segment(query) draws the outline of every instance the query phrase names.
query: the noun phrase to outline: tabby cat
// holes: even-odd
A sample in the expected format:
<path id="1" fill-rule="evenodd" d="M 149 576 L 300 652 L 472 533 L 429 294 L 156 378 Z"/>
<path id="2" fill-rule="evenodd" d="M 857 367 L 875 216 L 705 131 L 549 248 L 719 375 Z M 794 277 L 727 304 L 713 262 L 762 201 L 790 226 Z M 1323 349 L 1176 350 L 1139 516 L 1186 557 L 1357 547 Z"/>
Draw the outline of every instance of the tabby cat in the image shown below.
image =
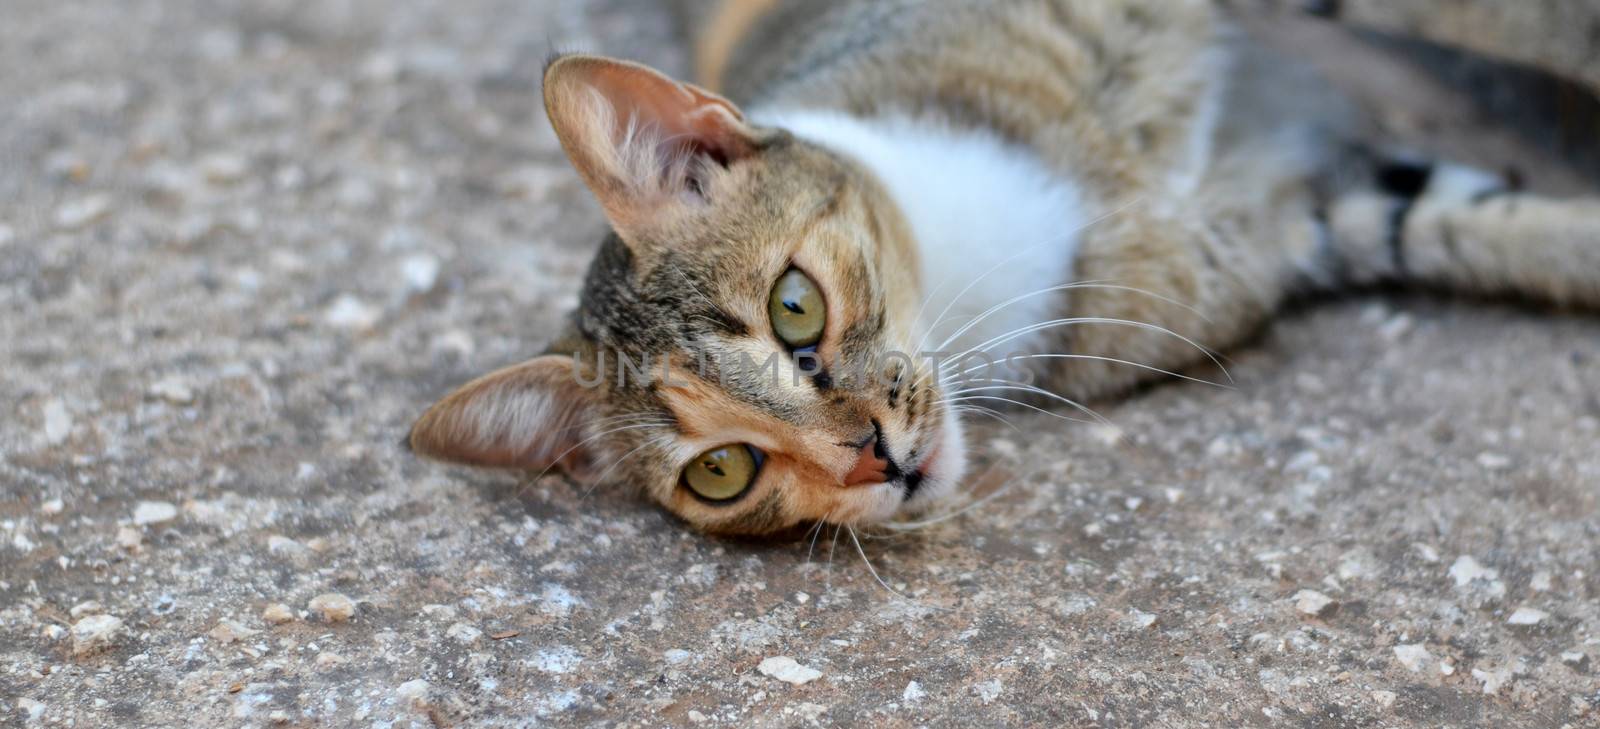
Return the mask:
<path id="1" fill-rule="evenodd" d="M 631 482 L 698 530 L 763 535 L 803 524 L 863 525 L 904 520 L 959 498 L 967 459 L 961 416 L 1004 401 L 1052 402 L 1071 415 L 1083 400 L 1105 397 L 1198 363 L 1249 334 L 1291 295 L 1388 282 L 1600 307 L 1600 199 L 1554 200 L 1510 190 L 1499 177 L 1457 166 L 1396 160 L 1375 150 L 1353 108 L 1312 73 L 1249 42 L 1216 4 L 1202 0 L 728 0 L 703 15 L 696 86 L 635 63 L 592 55 L 560 55 L 546 67 L 544 104 L 563 148 L 611 222 L 566 329 L 543 355 L 468 383 L 427 410 L 409 436 L 416 453 L 457 463 L 525 469 L 565 468 L 586 478 Z M 1000 372 L 969 381 L 987 356 Z M 733 372 L 742 363 L 768 363 L 765 373 Z"/>

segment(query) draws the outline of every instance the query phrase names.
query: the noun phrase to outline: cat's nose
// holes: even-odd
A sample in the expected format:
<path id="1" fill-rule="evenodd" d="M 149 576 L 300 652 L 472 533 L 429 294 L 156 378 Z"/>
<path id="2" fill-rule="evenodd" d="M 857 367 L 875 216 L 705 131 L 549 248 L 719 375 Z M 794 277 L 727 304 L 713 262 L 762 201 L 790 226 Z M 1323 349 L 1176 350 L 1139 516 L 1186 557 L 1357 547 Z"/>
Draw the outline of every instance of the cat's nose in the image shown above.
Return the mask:
<path id="1" fill-rule="evenodd" d="M 883 483 L 889 480 L 892 467 L 882 442 L 881 434 L 875 434 L 860 450 L 855 464 L 844 480 L 844 485 L 848 487 L 869 484 Z"/>

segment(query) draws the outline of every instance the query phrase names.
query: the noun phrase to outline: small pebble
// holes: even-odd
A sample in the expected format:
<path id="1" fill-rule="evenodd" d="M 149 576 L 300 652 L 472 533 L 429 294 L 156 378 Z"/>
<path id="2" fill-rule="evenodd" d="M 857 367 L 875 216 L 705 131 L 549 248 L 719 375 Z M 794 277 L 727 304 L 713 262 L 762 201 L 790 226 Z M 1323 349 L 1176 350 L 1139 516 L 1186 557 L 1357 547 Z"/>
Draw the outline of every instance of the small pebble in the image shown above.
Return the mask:
<path id="1" fill-rule="evenodd" d="M 355 604 L 350 598 L 338 593 L 325 593 L 312 598 L 308 604 L 308 610 L 329 622 L 342 622 L 348 620 L 354 615 L 356 608 Z"/>
<path id="2" fill-rule="evenodd" d="M 136 506 L 132 516 L 134 524 L 143 526 L 163 524 L 175 520 L 178 514 L 178 509 L 173 503 L 161 501 L 139 501 Z"/>
<path id="3" fill-rule="evenodd" d="M 210 183 L 220 185 L 235 183 L 241 180 L 249 173 L 250 163 L 248 159 L 239 155 L 223 153 L 216 153 L 207 156 L 200 161 L 198 166 L 205 179 Z"/>
<path id="4" fill-rule="evenodd" d="M 669 664 L 678 665 L 687 662 L 693 658 L 693 654 L 688 651 L 680 649 L 670 649 L 664 652 L 663 657 Z"/>
<path id="5" fill-rule="evenodd" d="M 52 516 L 60 514 L 64 509 L 64 500 L 57 498 L 51 499 L 41 504 L 40 509 L 41 513 L 48 516 Z"/>
<path id="6" fill-rule="evenodd" d="M 241 641 L 261 632 L 250 628 L 236 621 L 228 619 L 222 619 L 206 634 L 212 639 L 221 644 L 228 644 Z"/>
<path id="7" fill-rule="evenodd" d="M 431 351 L 456 355 L 460 357 L 466 357 L 472 354 L 476 348 L 475 342 L 470 333 L 460 329 L 452 329 L 443 332 L 433 337 L 429 345 Z"/>
<path id="8" fill-rule="evenodd" d="M 1338 602 L 1324 594 L 1313 590 L 1301 590 L 1294 597 L 1296 610 L 1305 615 L 1314 617 L 1323 615 Z"/>
<path id="9" fill-rule="evenodd" d="M 113 647 L 123 632 L 123 621 L 115 616 L 99 614 L 85 617 L 75 623 L 71 629 L 74 654 L 78 656 L 90 655 Z"/>
<path id="10" fill-rule="evenodd" d="M 342 655 L 331 651 L 319 652 L 314 660 L 316 667 L 320 670 L 328 670 L 342 665 L 348 663 L 348 659 Z"/>
<path id="11" fill-rule="evenodd" d="M 1482 467 L 1488 470 L 1503 470 L 1507 468 L 1511 465 L 1511 459 L 1504 455 L 1496 453 L 1485 452 L 1479 454 L 1476 458 L 1477 463 Z"/>
<path id="12" fill-rule="evenodd" d="M 1384 708 L 1392 708 L 1398 697 L 1395 692 L 1383 690 L 1375 690 L 1370 694 L 1376 704 Z"/>
<path id="13" fill-rule="evenodd" d="M 1143 629 L 1147 629 L 1153 626 L 1157 621 L 1157 615 L 1141 611 L 1137 609 L 1131 609 L 1128 614 L 1129 621 L 1137 627 Z"/>
<path id="14" fill-rule="evenodd" d="M 193 402 L 195 397 L 191 387 L 184 378 L 176 375 L 170 375 L 157 381 L 150 386 L 149 391 L 150 395 L 174 404 L 189 404 Z"/>
<path id="15" fill-rule="evenodd" d="M 105 611 L 101 603 L 91 600 L 76 604 L 69 611 L 69 616 L 76 620 L 87 615 L 101 614 Z"/>
<path id="16" fill-rule="evenodd" d="M 902 700 L 908 703 L 915 702 L 925 697 L 926 693 L 918 682 L 913 680 L 908 682 L 902 693 Z"/>
<path id="17" fill-rule="evenodd" d="M 401 684 L 396 690 L 396 695 L 404 703 L 418 709 L 427 707 L 429 703 L 428 695 L 431 690 L 431 686 L 426 680 L 417 679 Z"/>
<path id="18" fill-rule="evenodd" d="M 295 619 L 295 615 L 290 607 L 284 604 L 278 603 L 274 603 L 269 605 L 262 611 L 262 618 L 270 624 L 279 625 L 291 622 Z"/>
<path id="19" fill-rule="evenodd" d="M 1588 664 L 1589 660 L 1588 655 L 1581 651 L 1575 650 L 1562 652 L 1560 655 L 1561 662 L 1566 665 L 1580 670 Z"/>
<path id="20" fill-rule="evenodd" d="M 59 445 L 65 442 L 70 435 L 73 425 L 73 420 L 64 403 L 58 399 L 52 399 L 44 404 L 42 409 L 44 434 L 47 441 L 50 445 Z"/>
<path id="21" fill-rule="evenodd" d="M 1507 620 L 1508 625 L 1523 626 L 1530 626 L 1537 625 L 1549 616 L 1546 612 L 1537 609 L 1525 607 L 1520 607 L 1513 612 Z"/>
<path id="22" fill-rule="evenodd" d="M 1493 670 L 1472 669 L 1471 676 L 1482 683 L 1482 692 L 1486 695 L 1498 695 L 1502 689 L 1513 681 L 1517 675 L 1521 674 L 1525 667 L 1519 658 L 1516 662 L 1502 666 Z"/>
<path id="23" fill-rule="evenodd" d="M 367 304 L 353 295 L 346 294 L 340 296 L 329 306 L 324 315 L 324 322 L 334 328 L 356 331 L 362 331 L 370 329 L 376 325 L 381 318 L 383 312 L 377 307 Z"/>
<path id="24" fill-rule="evenodd" d="M 1458 557 L 1449 569 L 1448 573 L 1454 581 L 1457 587 L 1465 587 L 1469 585 L 1475 580 L 1482 580 L 1492 586 L 1498 582 L 1498 571 L 1484 566 L 1471 556 L 1463 555 Z"/>
<path id="25" fill-rule="evenodd" d="M 39 722 L 42 718 L 47 708 L 46 704 L 35 699 L 24 697 L 17 700 L 17 708 L 21 710 L 26 721 L 31 722 Z"/>
<path id="26" fill-rule="evenodd" d="M 483 634 L 481 630 L 471 625 L 464 623 L 454 623 L 447 629 L 446 634 L 452 639 L 460 643 L 467 644 L 472 644 L 477 642 L 481 638 Z"/>
<path id="27" fill-rule="evenodd" d="M 122 526 L 117 529 L 116 542 L 117 546 L 127 551 L 136 551 L 141 547 L 143 535 L 139 529 L 131 526 Z"/>
<path id="28" fill-rule="evenodd" d="M 823 672 L 801 665 L 792 658 L 785 656 L 776 656 L 763 659 L 758 666 L 759 672 L 777 680 L 797 686 L 803 685 L 821 677 Z"/>
<path id="29" fill-rule="evenodd" d="M 278 555 L 292 555 L 304 551 L 305 547 L 293 539 L 279 535 L 270 535 L 268 538 L 268 551 L 273 554 Z"/>
<path id="30" fill-rule="evenodd" d="M 1397 660 L 1410 672 L 1419 672 L 1431 659 L 1431 655 L 1424 645 L 1416 644 L 1403 644 L 1394 646 L 1393 652 Z"/>
<path id="31" fill-rule="evenodd" d="M 409 255 L 400 262 L 401 274 L 412 292 L 421 293 L 431 290 L 436 284 L 440 268 L 440 262 L 436 257 L 423 253 Z"/>
<path id="32" fill-rule="evenodd" d="M 112 205 L 111 198 L 104 194 L 96 194 L 81 199 L 65 203 L 56 209 L 54 219 L 58 227 L 67 230 L 76 230 L 102 219 L 110 213 Z"/>

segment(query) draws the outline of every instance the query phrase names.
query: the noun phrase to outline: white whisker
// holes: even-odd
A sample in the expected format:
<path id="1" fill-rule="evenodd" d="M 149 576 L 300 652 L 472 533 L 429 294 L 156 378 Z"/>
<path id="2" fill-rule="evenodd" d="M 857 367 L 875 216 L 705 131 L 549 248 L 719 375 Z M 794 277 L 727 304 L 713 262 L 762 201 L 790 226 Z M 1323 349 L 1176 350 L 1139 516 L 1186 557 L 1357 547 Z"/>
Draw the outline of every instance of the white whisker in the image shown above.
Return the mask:
<path id="1" fill-rule="evenodd" d="M 670 442 L 670 435 L 661 435 L 647 440 L 637 447 L 629 451 L 619 458 L 598 476 L 594 480 L 585 490 L 582 497 L 587 498 L 599 484 L 604 483 L 607 476 L 631 457 L 646 448 Z"/>
<path id="2" fill-rule="evenodd" d="M 951 412 L 958 414 L 969 412 L 978 415 L 983 415 L 994 419 L 1013 430 L 1014 432 L 1021 433 L 1022 429 L 1003 416 L 1000 412 L 993 409 L 968 403 L 969 404 L 959 404 L 951 408 Z"/>
<path id="3" fill-rule="evenodd" d="M 1125 326 L 1157 332 L 1173 337 L 1198 350 L 1220 369 L 1231 383 L 1233 378 L 1219 359 L 1211 350 L 1189 338 L 1159 325 L 1131 320 L 1101 317 L 1073 317 L 1052 320 L 1023 327 L 1004 334 L 998 335 L 988 341 L 970 348 L 951 358 L 951 361 L 960 361 L 963 357 L 978 352 L 987 352 L 994 347 L 1034 332 L 1058 327 L 1085 324 L 1102 324 Z"/>
<path id="4" fill-rule="evenodd" d="M 1070 417 L 1017 400 L 995 395 L 983 395 L 964 395 L 948 399 L 942 402 L 953 403 L 964 403 L 976 400 L 985 400 L 1002 402 L 1025 408 L 1055 418 L 1075 423 L 1086 424 L 1096 424 L 1096 422 Z"/>
<path id="5" fill-rule="evenodd" d="M 1020 478 L 1013 476 L 1004 484 L 989 494 L 968 504 L 961 508 L 948 513 L 922 520 L 910 522 L 889 522 L 878 525 L 891 530 L 901 532 L 907 532 L 923 529 L 957 518 L 994 501 L 1010 491 L 1021 482 Z"/>
<path id="6" fill-rule="evenodd" d="M 806 563 L 811 563 L 813 553 L 823 528 L 827 524 L 827 519 L 831 517 L 834 510 L 830 509 L 821 520 L 816 523 L 812 529 L 807 531 L 811 536 L 810 544 L 807 550 Z"/>
<path id="7" fill-rule="evenodd" d="M 588 437 L 568 448 L 555 457 L 551 462 L 534 477 L 535 481 L 543 477 L 563 459 L 583 446 L 602 437 L 625 431 L 667 427 L 670 423 L 663 419 L 637 423 L 633 423 L 604 431 Z"/>
<path id="8" fill-rule="evenodd" d="M 1234 389 L 1232 386 L 1174 372 L 1149 365 L 1122 359 L 1093 355 L 1041 353 L 1038 354 L 1020 355 L 1010 358 L 1015 360 L 1036 359 L 1067 359 L 1100 361 L 1109 363 L 1125 365 L 1169 376 L 1175 378 L 1225 389 Z M 989 368 L 990 364 L 986 363 L 958 373 L 955 378 L 963 378 L 980 370 Z"/>
<path id="9" fill-rule="evenodd" d="M 994 379 L 990 382 L 1010 383 L 997 385 L 961 389 L 950 394 L 946 398 L 963 396 L 972 393 L 1017 390 L 1044 396 L 1072 407 L 1093 418 L 1102 425 L 1115 426 L 1112 422 L 1093 410 L 1082 404 L 1051 391 L 1035 386 L 1019 382 L 998 379 Z M 1051 413 L 1065 419 L 1071 419 Z"/>
<path id="10" fill-rule="evenodd" d="M 879 574 L 866 554 L 859 540 L 853 527 L 846 527 L 858 554 L 862 559 L 872 577 L 885 591 L 903 600 L 917 604 L 923 604 L 893 589 Z M 923 605 L 935 609 L 944 609 L 937 606 Z"/>
<path id="11" fill-rule="evenodd" d="M 1008 307 L 1034 297 L 1057 292 L 1084 289 L 1109 290 L 1119 290 L 1143 295 L 1184 309 L 1209 322 L 1211 320 L 1194 307 L 1162 295 L 1143 289 L 1109 282 L 1095 281 L 1084 281 L 1053 286 L 1017 296 L 993 306 L 953 333 L 937 346 L 940 350 L 948 346 L 962 335 L 988 318 Z"/>

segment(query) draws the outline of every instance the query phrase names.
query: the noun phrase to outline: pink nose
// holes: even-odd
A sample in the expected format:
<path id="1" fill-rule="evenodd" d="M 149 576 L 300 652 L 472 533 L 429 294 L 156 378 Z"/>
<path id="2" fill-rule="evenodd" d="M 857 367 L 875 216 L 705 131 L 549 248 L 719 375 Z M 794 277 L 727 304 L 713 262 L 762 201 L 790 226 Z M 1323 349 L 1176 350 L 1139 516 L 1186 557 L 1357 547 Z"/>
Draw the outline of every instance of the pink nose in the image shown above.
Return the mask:
<path id="1" fill-rule="evenodd" d="M 882 483 L 888 480 L 889 463 L 879 445 L 878 438 L 874 437 L 861 448 L 856 463 L 844 480 L 844 485 L 848 487 L 861 485 Z"/>

